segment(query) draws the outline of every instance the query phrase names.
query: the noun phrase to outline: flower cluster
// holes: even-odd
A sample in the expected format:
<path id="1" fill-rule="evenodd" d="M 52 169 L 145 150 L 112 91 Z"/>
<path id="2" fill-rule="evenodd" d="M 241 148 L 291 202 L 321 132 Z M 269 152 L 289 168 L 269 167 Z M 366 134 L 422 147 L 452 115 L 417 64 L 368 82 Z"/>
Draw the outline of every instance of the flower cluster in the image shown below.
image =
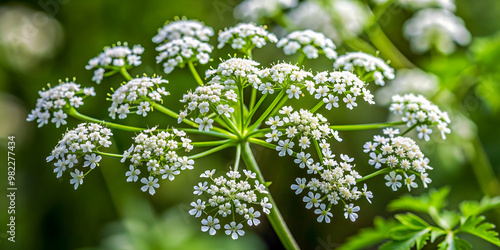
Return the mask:
<path id="1" fill-rule="evenodd" d="M 133 66 L 137 66 L 141 64 L 141 57 L 140 55 L 144 52 L 144 48 L 140 45 L 134 45 L 131 49 L 126 42 L 122 44 L 123 43 L 118 42 L 115 46 L 115 44 L 110 47 L 109 46 L 104 48 L 104 51 L 97 56 L 89 60 L 88 64 L 85 68 L 89 70 L 96 68 L 92 80 L 99 84 L 102 80 L 104 76 L 106 70 L 117 71 L 121 68 L 129 68 Z"/>
<path id="2" fill-rule="evenodd" d="M 199 131 L 209 131 L 213 126 L 213 119 L 209 118 L 208 116 L 211 110 L 217 110 L 217 114 L 229 117 L 234 112 L 234 108 L 232 106 L 237 100 L 237 95 L 234 90 L 225 88 L 226 87 L 218 83 L 212 83 L 214 84 L 203 86 L 198 86 L 194 92 L 189 91 L 188 93 L 183 95 L 183 99 L 179 101 L 183 103 L 187 103 L 186 109 L 179 113 L 178 123 L 180 123 L 189 115 L 194 111 L 198 110 L 200 117 L 196 118 L 195 122 L 199 124 Z"/>
<path id="3" fill-rule="evenodd" d="M 264 94 L 268 93 L 273 94 L 275 89 L 287 89 L 286 93 L 290 99 L 293 98 L 299 99 L 302 93 L 301 88 L 308 85 L 315 85 L 312 81 L 312 75 L 311 73 L 301 69 L 298 66 L 287 63 L 280 63 L 268 68 L 261 70 L 259 74 L 261 78 L 265 80 L 265 82 L 258 85 L 252 86 Z"/>
<path id="4" fill-rule="evenodd" d="M 374 104 L 373 98 L 375 98 L 368 89 L 366 89 L 367 84 L 361 80 L 353 73 L 346 71 L 339 71 L 329 72 L 325 71 L 317 74 L 314 78 L 316 85 L 312 84 L 307 86 L 307 89 L 315 98 L 320 100 L 322 98 L 323 102 L 327 104 L 325 109 L 339 108 L 339 96 L 344 95 L 343 101 L 346 105 L 347 108 L 352 109 L 357 106 L 356 100 L 358 96 L 363 96 L 364 100 L 370 104 Z"/>
<path id="5" fill-rule="evenodd" d="M 257 26 L 253 24 L 249 23 L 241 23 L 236 26 L 225 30 L 220 32 L 218 36 L 218 47 L 219 49 L 223 47 L 227 44 L 230 44 L 232 48 L 240 51 L 246 54 L 255 47 L 262 48 L 268 42 L 276 43 L 278 40 L 274 34 L 270 33 L 262 26 Z"/>
<path id="6" fill-rule="evenodd" d="M 162 97 L 170 94 L 164 87 L 159 87 L 160 84 L 169 82 L 159 77 L 150 78 L 145 76 L 140 78 L 135 78 L 120 86 L 111 96 L 112 104 L 108 110 L 111 118 L 115 119 L 117 114 L 119 119 L 125 119 L 130 112 L 130 111 L 134 112 L 138 115 L 146 116 L 149 111 L 151 111 L 151 102 L 163 102 Z M 156 86 L 156 91 L 152 88 Z"/>
<path id="7" fill-rule="evenodd" d="M 258 22 L 267 17 L 272 17 L 279 13 L 282 9 L 291 8 L 295 7 L 298 3 L 298 0 L 246 0 L 237 5 L 234 9 L 234 16 L 239 19 L 249 22 Z"/>
<path id="8" fill-rule="evenodd" d="M 209 62 L 210 56 L 209 54 L 212 52 L 212 46 L 206 43 L 200 41 L 193 37 L 185 36 L 184 38 L 178 39 L 173 40 L 157 47 L 156 50 L 160 52 L 160 53 L 156 58 L 158 64 L 165 60 L 167 61 L 163 63 L 164 68 L 164 72 L 168 74 L 173 71 L 176 66 L 183 67 L 187 62 L 192 61 L 197 61 L 201 63 L 201 64 L 205 64 Z"/>
<path id="9" fill-rule="evenodd" d="M 236 83 L 239 86 L 244 87 L 248 84 L 254 85 L 254 87 L 261 83 L 260 74 L 260 69 L 256 67 L 260 64 L 258 62 L 248 59 L 236 58 L 232 58 L 227 60 L 220 63 L 217 69 L 211 69 L 206 71 L 206 77 L 211 79 L 209 83 L 212 84 L 222 84 L 228 87 L 233 87 Z"/>
<path id="10" fill-rule="evenodd" d="M 402 184 L 398 181 L 403 178 L 395 172 L 403 172 L 405 177 L 404 182 L 408 189 L 419 187 L 415 180 L 415 173 L 408 177 L 407 173 L 417 172 L 420 176 L 424 187 L 427 188 L 427 184 L 431 182 L 431 179 L 427 177 L 428 175 L 427 170 L 433 170 L 429 165 L 429 159 L 424 156 L 419 147 L 414 140 L 408 137 L 396 136 L 400 131 L 396 129 L 388 128 L 383 132 L 390 137 L 375 135 L 373 141 L 366 142 L 364 145 L 364 152 L 369 154 L 370 158 L 371 158 L 368 163 L 378 169 L 385 166 L 396 170 L 385 176 L 387 181 L 386 185 L 396 191 Z"/>
<path id="11" fill-rule="evenodd" d="M 341 161 L 340 163 L 334 159 L 335 155 L 331 152 L 329 144 L 323 143 L 321 154 L 322 154 L 322 162 L 315 162 L 309 153 L 300 152 L 294 162 L 301 168 L 308 168 L 307 173 L 319 177 L 307 179 L 305 178 L 296 178 L 296 184 L 291 185 L 291 189 L 295 190 L 295 194 L 300 195 L 304 190 L 308 190 L 307 195 L 303 197 L 307 209 L 316 208 L 314 213 L 319 215 L 316 221 L 330 223 L 330 218 L 334 215 L 330 212 L 333 205 L 337 205 L 340 200 L 344 207 L 344 217 L 354 222 L 358 216 L 356 212 L 360 210 L 359 206 L 355 206 L 351 202 L 348 206 L 348 202 L 358 200 L 361 196 L 365 196 L 369 202 L 373 196 L 372 192 L 367 190 L 366 183 L 360 192 L 356 186 L 358 178 L 362 178 L 357 171 L 354 170 L 355 164 L 351 163 L 355 160 L 347 155 L 341 154 Z"/>
<path id="12" fill-rule="evenodd" d="M 54 173 L 57 173 L 57 178 L 60 178 L 66 170 L 73 169 L 75 171 L 70 173 L 71 177 L 70 184 L 74 184 L 74 188 L 77 189 L 79 185 L 83 185 L 83 178 L 98 165 L 102 158 L 99 154 L 96 154 L 101 147 L 108 147 L 112 144 L 109 137 L 113 135 L 110 129 L 94 123 L 81 123 L 77 128 L 68 131 L 58 143 L 46 160 L 50 162 L 54 161 Z M 82 169 L 78 169 L 77 166 L 79 162 L 83 162 Z M 85 168 L 89 167 L 90 168 L 85 174 Z"/>
<path id="13" fill-rule="evenodd" d="M 59 85 L 52 88 L 45 90 L 39 91 L 40 98 L 37 99 L 36 108 L 32 110 L 31 114 L 28 115 L 27 121 L 32 121 L 36 120 L 38 124 L 38 128 L 49 122 L 55 123 L 57 128 L 61 125 L 65 125 L 67 116 L 63 109 L 72 107 L 77 108 L 84 104 L 83 99 L 89 96 L 95 96 L 95 92 L 93 87 L 85 88 L 82 89 L 79 84 L 66 80 L 66 82 L 60 81 Z M 53 118 L 51 119 L 51 114 Z"/>
<path id="14" fill-rule="evenodd" d="M 322 33 L 315 32 L 311 30 L 306 30 L 302 31 L 295 31 L 289 34 L 278 42 L 277 47 L 283 47 L 283 50 L 286 55 L 290 55 L 294 54 L 298 51 L 304 54 L 307 58 L 312 59 L 318 58 L 318 54 L 323 53 L 327 58 L 331 59 L 335 59 L 337 56 L 336 47 L 334 43 Z"/>
<path id="15" fill-rule="evenodd" d="M 193 149 L 190 139 L 186 137 L 186 132 L 174 128 L 168 131 L 156 131 L 152 129 L 141 132 L 133 138 L 134 142 L 129 149 L 124 152 L 121 162 L 125 162 L 127 158 L 130 163 L 129 171 L 126 172 L 127 182 L 137 182 L 142 171 L 148 173 L 147 177 L 142 177 L 141 182 L 145 185 L 140 189 L 144 192 L 148 191 L 152 195 L 156 193 L 155 188 L 159 188 L 158 178 L 174 180 L 175 176 L 180 174 L 181 171 L 193 169 L 194 161 L 188 157 L 179 155 L 178 152 L 182 149 L 187 152 Z"/>
<path id="16" fill-rule="evenodd" d="M 394 69 L 387 65 L 384 61 L 377 57 L 361 52 L 351 52 L 338 57 L 333 66 L 333 67 L 337 69 L 341 69 L 349 71 L 353 71 L 364 78 L 371 79 L 378 85 L 383 86 L 385 85 L 385 79 L 391 80 L 395 78 Z"/>
<path id="17" fill-rule="evenodd" d="M 158 30 L 158 34 L 151 39 L 155 43 L 160 44 L 166 41 L 171 41 L 177 39 L 181 39 L 184 37 L 191 37 L 201 41 L 207 41 L 215 34 L 212 28 L 204 25 L 204 24 L 198 21 L 192 20 L 177 20 L 172 22 L 167 22 L 163 27 Z"/>
<path id="18" fill-rule="evenodd" d="M 413 50 L 417 52 L 425 52 L 434 47 L 438 51 L 444 54 L 451 54 L 455 49 L 455 42 L 463 46 L 468 44 L 471 39 L 471 34 L 466 28 L 462 19 L 456 16 L 450 11 L 443 9 L 435 9 L 432 8 L 419 11 L 410 19 L 405 23 L 403 28 L 405 37 L 410 40 L 410 44 Z"/>
<path id="19" fill-rule="evenodd" d="M 284 117 L 277 116 L 269 118 L 265 123 L 270 126 L 272 132 L 266 134 L 265 137 L 267 142 L 279 142 L 275 149 L 279 152 L 279 156 L 292 155 L 295 144 L 294 139 L 297 138 L 300 151 L 304 151 L 319 141 L 321 142 L 319 146 L 327 146 L 326 139 L 333 137 L 339 141 L 343 140 L 338 136 L 338 132 L 330 128 L 326 118 L 319 114 L 314 114 L 307 110 L 293 111 L 292 106 L 285 106 L 278 112 L 284 116 Z M 283 141 L 282 137 L 288 138 Z"/>
<path id="20" fill-rule="evenodd" d="M 423 138 L 427 141 L 431 140 L 429 136 L 434 131 L 428 126 L 432 125 L 436 125 L 441 134 L 442 138 L 446 140 L 446 134 L 452 133 L 448 127 L 450 120 L 447 112 L 441 111 L 438 106 L 435 105 L 421 95 L 407 94 L 403 96 L 396 95 L 392 97 L 392 103 L 389 110 L 396 115 L 402 115 L 402 121 L 406 122 L 408 127 L 416 126 L 419 140 Z"/>
<path id="21" fill-rule="evenodd" d="M 262 213 L 258 210 L 260 206 L 263 213 L 269 214 L 272 205 L 267 197 L 258 198 L 263 194 L 267 194 L 266 188 L 263 183 L 256 180 L 256 174 L 247 170 L 243 170 L 243 176 L 237 171 L 228 171 L 225 176 L 214 177 L 215 170 L 208 170 L 199 177 L 208 179 L 208 181 L 200 182 L 194 189 L 194 194 L 200 196 L 205 195 L 206 199 L 198 199 L 190 204 L 193 208 L 188 212 L 195 217 L 207 216 L 202 222 L 201 230 L 204 232 L 208 231 L 210 235 L 215 235 L 217 230 L 221 229 L 220 220 L 227 220 L 231 222 L 224 225 L 225 233 L 233 239 L 235 239 L 245 234 L 242 223 L 246 223 L 250 226 L 256 226 L 260 224 L 259 218 Z M 235 219 L 240 216 L 241 220 Z"/>
<path id="22" fill-rule="evenodd" d="M 329 14 L 328 11 L 323 8 L 319 2 L 313 1 L 301 1 L 298 6 L 287 13 L 287 16 L 291 23 L 298 29 L 310 29 L 315 31 L 320 32 L 337 43 L 341 41 L 338 31 L 333 24 L 332 18 Z M 312 15 L 315 18 L 311 18 Z"/>

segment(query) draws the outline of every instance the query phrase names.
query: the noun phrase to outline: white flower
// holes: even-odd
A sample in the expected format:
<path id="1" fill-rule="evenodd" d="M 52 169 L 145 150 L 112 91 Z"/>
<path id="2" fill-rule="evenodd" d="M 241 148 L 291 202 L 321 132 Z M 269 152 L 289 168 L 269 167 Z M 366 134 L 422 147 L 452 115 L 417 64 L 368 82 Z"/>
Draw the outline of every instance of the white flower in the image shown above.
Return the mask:
<path id="1" fill-rule="evenodd" d="M 195 204 L 195 202 L 191 202 L 190 206 L 195 207 L 189 211 L 190 216 L 191 215 L 194 215 L 196 217 L 200 217 L 206 206 L 205 205 L 205 201 L 203 201 L 200 199 L 199 198 Z"/>
<path id="2" fill-rule="evenodd" d="M 219 230 L 220 228 L 219 219 L 215 218 L 211 217 L 213 216 L 209 216 L 205 219 L 204 219 L 201 221 L 203 226 L 201 227 L 201 231 L 204 232 L 210 231 L 209 232 L 210 235 L 214 235 L 216 234 L 216 230 Z"/>
<path id="3" fill-rule="evenodd" d="M 285 91 L 288 95 L 288 99 L 289 97 L 290 99 L 294 97 L 297 99 L 299 99 L 299 95 L 303 93 L 302 92 L 299 87 L 294 86 L 296 85 L 291 85 L 289 89 Z"/>
<path id="4" fill-rule="evenodd" d="M 428 185 L 426 185 L 430 183 L 433 181 L 429 178 L 428 177 L 428 173 L 422 173 L 421 176 L 421 178 L 424 188 L 428 188 Z"/>
<path id="5" fill-rule="evenodd" d="M 225 46 L 225 44 L 231 44 L 231 48 L 240 50 L 245 53 L 247 52 L 246 49 L 254 47 L 254 46 L 259 48 L 263 47 L 267 41 L 274 43 L 278 41 L 274 34 L 268 32 L 264 26 L 257 26 L 253 24 L 249 23 L 241 23 L 231 28 L 227 28 L 219 33 L 218 40 L 219 43 L 218 46 L 219 49 Z"/>
<path id="6" fill-rule="evenodd" d="M 313 207 L 318 207 L 320 204 L 321 196 L 322 195 L 318 193 L 314 194 L 313 192 L 309 192 L 308 195 L 303 197 L 303 202 L 306 202 L 306 208 L 309 209 Z"/>
<path id="7" fill-rule="evenodd" d="M 404 176 L 405 174 L 405 179 L 404 181 L 407 186 L 409 192 L 411 189 L 412 188 L 417 188 L 418 186 L 418 185 L 415 181 L 415 176 L 413 173 L 411 176 L 407 176 L 405 172 Z"/>
<path id="8" fill-rule="evenodd" d="M 236 222 L 233 221 L 229 224 L 227 224 L 223 227 L 226 229 L 225 233 L 227 234 L 225 235 L 230 235 L 233 240 L 234 240 L 238 239 L 238 235 L 241 236 L 242 236 L 246 233 L 242 230 L 243 225 L 240 223 L 236 225 Z"/>
<path id="9" fill-rule="evenodd" d="M 75 172 L 72 172 L 70 173 L 72 178 L 70 181 L 70 184 L 74 184 L 74 188 L 75 190 L 79 187 L 78 186 L 83 184 L 83 180 L 84 176 L 82 171 L 81 173 L 78 169 L 75 169 Z"/>
<path id="10" fill-rule="evenodd" d="M 258 219 L 256 219 L 260 217 L 260 215 L 261 215 L 259 211 L 254 211 L 254 209 L 253 207 L 249 207 L 247 215 L 246 213 L 244 217 L 246 219 L 249 226 L 257 226 L 260 224 L 260 220 Z"/>
<path id="11" fill-rule="evenodd" d="M 292 184 L 291 187 L 292 190 L 296 190 L 295 193 L 297 195 L 301 193 L 306 186 L 306 179 L 304 178 L 296 178 L 296 183 L 298 184 Z"/>
<path id="12" fill-rule="evenodd" d="M 203 117 L 203 119 L 197 118 L 196 118 L 195 122 L 199 124 L 199 131 L 206 131 L 208 132 L 213 127 L 212 122 L 213 124 L 213 119 L 211 119 L 207 117 Z"/>
<path id="13" fill-rule="evenodd" d="M 90 155 L 85 155 L 84 159 L 85 159 L 84 165 L 82 166 L 86 167 L 90 165 L 90 168 L 93 169 L 100 164 L 97 163 L 103 158 L 99 155 L 95 156 L 97 155 L 93 153 Z"/>
<path id="14" fill-rule="evenodd" d="M 369 202 L 370 203 L 372 203 L 370 199 L 371 198 L 373 198 L 373 194 L 372 192 L 367 190 L 367 186 L 365 182 L 362 192 L 363 194 Z"/>
<path id="15" fill-rule="evenodd" d="M 286 141 L 281 140 L 278 142 L 279 146 L 276 146 L 276 151 L 280 152 L 279 153 L 279 156 L 283 157 L 284 156 L 288 153 L 288 155 L 292 155 L 293 152 L 291 148 L 293 148 L 294 144 L 294 142 L 290 142 L 290 140 L 288 139 L 284 140 Z"/>
<path id="16" fill-rule="evenodd" d="M 59 110 L 59 111 L 53 113 L 53 117 L 54 116 L 51 121 L 51 122 L 56 124 L 56 128 L 59 128 L 60 125 L 65 125 L 67 122 L 64 120 L 67 118 L 67 114 L 64 113 L 63 110 Z"/>
<path id="17" fill-rule="evenodd" d="M 387 176 L 386 174 L 384 178 L 389 182 L 386 182 L 386 186 L 390 187 L 395 191 L 402 186 L 401 182 L 398 181 L 402 180 L 402 179 L 401 175 L 397 174 L 393 171 L 394 172 L 390 172 Z"/>
<path id="18" fill-rule="evenodd" d="M 357 106 L 357 103 L 354 101 L 356 101 L 356 97 L 352 97 L 349 93 L 347 96 L 343 98 L 343 100 L 346 104 L 347 108 L 348 108 L 352 110 L 352 109 L 354 109 L 352 108 Z"/>
<path id="19" fill-rule="evenodd" d="M 422 126 L 417 126 L 416 128 L 418 132 L 418 138 L 420 139 L 424 138 L 427 141 L 431 140 L 430 139 L 429 134 L 433 133 L 432 132 L 432 129 L 428 128 L 427 125 L 420 125 Z"/>
<path id="20" fill-rule="evenodd" d="M 385 157 L 384 159 L 382 154 L 378 154 L 378 156 L 375 152 L 371 152 L 369 156 L 372 158 L 367 162 L 371 165 L 375 165 L 375 168 L 378 169 L 382 166 L 380 165 L 386 163 L 386 162 L 387 159 Z"/>
<path id="21" fill-rule="evenodd" d="M 270 209 L 272 209 L 272 205 L 273 204 L 269 203 L 269 199 L 266 197 L 265 197 L 261 200 L 260 204 L 262 207 L 263 212 L 267 214 L 271 213 L 270 212 Z"/>
<path id="22" fill-rule="evenodd" d="M 330 223 L 330 217 L 334 216 L 333 215 L 330 211 L 330 209 L 327 209 L 325 204 L 321 204 L 320 207 L 321 208 L 315 209 L 314 213 L 319 215 L 317 219 L 317 220 L 320 224 L 324 219 L 326 223 Z"/>
<path id="23" fill-rule="evenodd" d="M 163 27 L 158 30 L 158 34 L 152 39 L 153 42 L 159 44 L 165 41 L 168 41 L 176 39 L 180 39 L 184 37 L 192 37 L 198 39 L 202 41 L 207 41 L 215 34 L 212 28 L 204 25 L 204 24 L 198 21 L 192 20 L 186 20 L 182 19 L 171 22 L 167 22 Z"/>
<path id="24" fill-rule="evenodd" d="M 142 183 L 145 184 L 141 189 L 144 193 L 145 192 L 149 190 L 150 195 L 154 195 L 156 191 L 155 192 L 155 188 L 159 188 L 158 179 L 159 178 L 154 178 L 153 176 L 149 176 L 148 179 L 144 178 L 144 176 L 141 180 Z"/>
<path id="25" fill-rule="evenodd" d="M 358 212 L 360 210 L 359 206 L 354 207 L 354 204 L 350 203 L 352 204 L 347 205 L 346 203 L 344 210 L 345 211 L 344 215 L 346 219 L 349 218 L 353 223 L 358 217 L 359 216 L 355 213 Z"/>
<path id="26" fill-rule="evenodd" d="M 127 171 L 125 175 L 128 176 L 127 180 L 125 181 L 130 182 L 136 182 L 138 179 L 138 175 L 142 172 L 138 169 L 134 169 L 134 166 L 130 164 L 129 171 Z"/>
<path id="27" fill-rule="evenodd" d="M 205 192 L 207 188 L 207 182 L 202 183 L 200 182 L 199 181 L 198 186 L 195 186 L 194 189 L 195 191 L 192 193 L 195 194 L 199 195 L 203 194 L 204 190 Z"/>

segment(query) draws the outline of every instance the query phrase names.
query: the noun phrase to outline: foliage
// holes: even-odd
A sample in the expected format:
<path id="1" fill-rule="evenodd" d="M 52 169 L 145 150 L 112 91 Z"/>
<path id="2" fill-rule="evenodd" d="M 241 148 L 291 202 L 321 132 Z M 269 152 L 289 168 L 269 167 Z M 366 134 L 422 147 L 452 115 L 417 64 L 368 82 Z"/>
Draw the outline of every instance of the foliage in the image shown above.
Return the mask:
<path id="1" fill-rule="evenodd" d="M 445 210 L 446 201 L 451 189 L 446 187 L 438 190 L 432 190 L 428 193 L 417 197 L 405 196 L 392 201 L 388 206 L 389 211 L 409 211 L 405 213 L 394 214 L 394 219 L 375 218 L 374 227 L 361 229 L 360 233 L 349 238 L 346 243 L 341 249 L 358 249 L 383 243 L 379 248 L 383 250 L 396 249 L 421 249 L 428 244 L 437 244 L 440 250 L 465 249 L 471 249 L 473 245 L 458 235 L 468 234 L 473 235 L 500 247 L 500 242 L 497 232 L 493 230 L 495 225 L 485 221 L 485 217 L 481 214 L 489 210 L 500 207 L 500 197 L 483 197 L 480 202 L 474 201 L 462 201 L 459 206 L 461 212 Z"/>

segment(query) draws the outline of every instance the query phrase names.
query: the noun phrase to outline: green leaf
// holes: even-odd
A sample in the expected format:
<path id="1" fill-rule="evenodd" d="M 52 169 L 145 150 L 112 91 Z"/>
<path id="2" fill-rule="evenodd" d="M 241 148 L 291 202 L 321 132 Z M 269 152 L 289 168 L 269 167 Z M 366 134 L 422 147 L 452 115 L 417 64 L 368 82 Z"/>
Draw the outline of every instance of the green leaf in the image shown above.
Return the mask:
<path id="1" fill-rule="evenodd" d="M 440 250 L 468 250 L 472 249 L 472 247 L 470 243 L 465 240 L 462 239 L 453 234 L 453 232 L 448 232 L 448 233 L 445 239 L 438 245 L 439 249 Z"/>
<path id="2" fill-rule="evenodd" d="M 425 228 L 421 230 L 413 230 L 403 226 L 398 227 L 391 229 L 391 235 L 395 239 L 386 243 L 381 246 L 380 250 L 405 250 L 410 249 L 416 245 L 416 249 L 420 249 L 427 244 L 427 240 L 428 240 L 430 236 L 430 232 L 431 228 Z"/>
<path id="3" fill-rule="evenodd" d="M 405 214 L 399 214 L 395 215 L 395 218 L 404 225 L 411 229 L 421 229 L 429 227 L 429 224 L 422 219 L 416 215 L 412 213 L 409 213 Z"/>
<path id="4" fill-rule="evenodd" d="M 431 242 L 433 242 L 438 238 L 443 235 L 447 234 L 448 233 L 440 228 L 434 227 L 433 227 L 431 233 Z"/>
<path id="5" fill-rule="evenodd" d="M 462 214 L 466 217 L 475 216 L 481 214 L 486 211 L 495 208 L 500 207 L 500 196 L 495 197 L 491 198 L 486 196 L 482 198 L 480 202 L 474 201 L 464 201 L 460 203 L 460 210 Z"/>
<path id="6" fill-rule="evenodd" d="M 468 233 L 474 235 L 494 244 L 500 247 L 500 241 L 497 236 L 498 234 L 497 232 L 492 230 L 496 226 L 488 222 L 484 222 L 485 218 L 484 216 L 471 216 L 461 225 L 457 231 L 457 233 L 463 232 L 464 233 Z"/>
<path id="7" fill-rule="evenodd" d="M 365 228 L 361 229 L 359 233 L 355 235 L 348 238 L 345 244 L 338 248 L 340 250 L 346 250 L 361 249 L 378 244 L 385 240 L 389 239 L 389 233 L 393 227 L 399 224 L 395 220 L 391 219 L 385 219 L 381 217 L 375 217 L 374 222 L 374 228 Z"/>
<path id="8" fill-rule="evenodd" d="M 458 213 L 458 212 L 446 210 L 443 210 L 439 215 L 439 220 L 438 225 L 445 229 L 451 229 L 455 227 L 460 221 L 460 216 Z"/>
<path id="9" fill-rule="evenodd" d="M 447 186 L 438 190 L 431 190 L 429 195 L 425 194 L 417 197 L 408 196 L 404 196 L 395 200 L 390 203 L 388 207 L 389 211 L 406 210 L 418 212 L 428 213 L 429 207 L 435 207 L 439 211 L 445 204 L 446 198 L 451 190 Z"/>

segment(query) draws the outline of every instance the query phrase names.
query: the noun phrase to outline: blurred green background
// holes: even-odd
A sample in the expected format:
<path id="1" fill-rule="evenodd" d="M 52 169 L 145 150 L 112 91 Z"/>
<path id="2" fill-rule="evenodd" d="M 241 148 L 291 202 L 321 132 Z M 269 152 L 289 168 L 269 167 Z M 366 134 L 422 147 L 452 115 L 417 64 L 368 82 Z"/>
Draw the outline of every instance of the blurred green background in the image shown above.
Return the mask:
<path id="1" fill-rule="evenodd" d="M 164 22 L 178 16 L 201 20 L 216 31 L 237 24 L 232 11 L 238 2 L 234 0 L 198 1 L 95 1 L 62 0 L 58 1 L 0 1 L 0 20 L 8 15 L 19 17 L 14 22 L 1 24 L 0 30 L 2 38 L 36 44 L 37 50 L 28 50 L 20 46 L 7 47 L 0 44 L 0 109 L 1 165 L 6 167 L 6 135 L 16 135 L 16 244 L 6 241 L 7 208 L 6 189 L 7 174 L 3 166 L 0 175 L 0 249 L 280 249 L 281 244 L 266 220 L 237 241 L 233 241 L 220 230 L 215 238 L 199 231 L 200 222 L 186 214 L 193 199 L 192 188 L 198 181 L 198 175 L 208 168 L 227 169 L 234 161 L 232 151 L 198 160 L 195 170 L 181 174 L 174 182 L 163 182 L 155 196 L 140 192 L 140 183 L 125 183 L 126 166 L 113 159 L 104 159 L 99 170 L 92 173 L 81 188 L 75 191 L 66 178 L 56 179 L 51 166 L 44 160 L 66 129 L 50 125 L 39 128 L 25 121 L 26 116 L 35 105 L 39 90 L 49 83 L 56 84 L 59 79 L 76 77 L 76 82 L 84 86 L 94 86 L 98 96 L 87 100 L 80 112 L 100 118 L 106 118 L 109 103 L 104 100 L 110 87 L 117 87 L 122 80 L 119 76 L 113 76 L 100 85 L 90 82 L 93 72 L 83 69 L 89 59 L 101 52 L 102 47 L 120 41 L 127 41 L 130 45 L 140 44 L 147 49 L 142 57 L 142 65 L 131 70 L 131 75 L 154 74 L 165 75 L 161 67 L 155 64 L 156 51 L 151 39 Z M 463 199 L 480 199 L 484 194 L 499 195 L 500 191 L 482 186 L 480 174 L 482 166 L 493 170 L 493 178 L 498 180 L 500 169 L 500 104 L 499 67 L 500 49 L 499 21 L 500 5 L 497 0 L 482 0 L 474 1 L 458 0 L 457 15 L 463 18 L 474 38 L 471 47 L 461 48 L 449 57 L 432 54 L 416 55 L 410 51 L 408 43 L 401 34 L 402 23 L 412 14 L 404 11 L 394 14 L 390 23 L 383 28 L 399 49 L 418 66 L 437 75 L 444 93 L 436 97 L 444 110 L 458 110 L 471 125 L 464 130 L 452 133 L 470 133 L 479 137 L 452 136 L 447 142 L 420 143 L 435 169 L 431 174 L 433 187 L 452 186 L 452 195 L 449 201 L 453 208 Z M 271 191 L 298 243 L 305 249 L 332 249 L 361 228 L 371 225 L 375 215 L 389 216 L 385 209 L 388 201 L 406 193 L 403 189 L 394 193 L 383 185 L 382 178 L 368 182 L 375 196 L 371 205 L 363 200 L 359 220 L 354 223 L 344 220 L 342 208 L 334 208 L 333 222 L 329 224 L 318 224 L 314 213 L 305 209 L 300 197 L 293 194 L 289 187 L 302 172 L 289 158 L 277 158 L 274 151 L 255 147 L 256 155 L 266 179 L 272 181 Z M 382 122 L 387 119 L 386 107 L 360 104 L 360 108 L 350 112 L 338 111 L 330 116 L 335 124 Z M 336 153 L 347 153 L 357 158 L 359 172 L 363 175 L 373 171 L 366 163 L 368 157 L 360 152 L 362 145 L 379 131 L 341 133 L 343 140 Z M 180 107 L 177 101 L 186 90 L 196 85 L 187 69 L 177 69 L 168 76 L 171 106 L 174 111 Z M 269 46 L 254 52 L 254 58 L 266 66 L 278 60 L 295 60 L 285 56 L 280 50 Z M 146 119 L 128 118 L 127 123 L 144 125 L 171 124 L 174 120 L 153 114 Z M 115 130 L 114 152 L 121 152 L 131 144 L 130 134 Z M 329 69 L 332 64 L 325 60 L 305 63 L 315 71 Z M 232 51 L 226 48 L 213 54 L 212 59 L 227 58 Z M 488 216 L 497 226 L 500 221 L 499 212 L 491 212 Z M 477 72 L 470 74 L 463 72 L 471 65 L 477 65 Z M 67 127 L 72 128 L 79 122 L 69 117 Z M 42 11 L 58 21 L 51 21 L 35 11 Z M 481 249 L 494 249 L 487 245 L 476 245 Z M 418 194 L 427 191 L 421 188 L 411 193 Z M 198 71 L 208 69 L 203 65 Z M 476 244 L 484 243 L 470 239 Z"/>

